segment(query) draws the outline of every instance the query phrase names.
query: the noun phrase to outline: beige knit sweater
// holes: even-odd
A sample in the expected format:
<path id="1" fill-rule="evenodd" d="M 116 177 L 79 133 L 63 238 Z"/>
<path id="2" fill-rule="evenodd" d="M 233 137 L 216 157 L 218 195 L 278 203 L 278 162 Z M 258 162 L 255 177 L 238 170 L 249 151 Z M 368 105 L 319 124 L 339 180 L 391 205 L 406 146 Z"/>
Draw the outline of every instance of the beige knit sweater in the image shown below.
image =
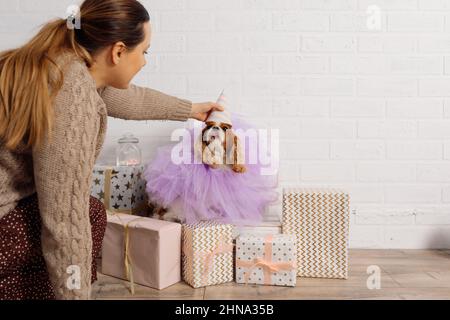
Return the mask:
<path id="1" fill-rule="evenodd" d="M 60 55 L 60 60 L 65 67 L 63 88 L 59 91 L 54 104 L 55 118 L 52 144 L 46 143 L 40 148 L 26 148 L 22 145 L 13 152 L 7 150 L 0 140 L 0 218 L 4 216 L 17 205 L 19 200 L 37 192 L 42 223 L 42 247 L 44 256 L 56 296 L 60 299 L 90 299 L 91 251 L 92 245 L 89 215 L 89 200 L 93 167 L 99 154 L 104 141 L 107 124 L 107 116 L 131 120 L 148 120 L 153 119 L 186 121 L 191 112 L 192 102 L 177 98 L 152 89 L 132 85 L 127 89 L 117 89 L 110 87 L 97 89 L 95 82 L 84 63 L 72 55 Z M 81 280 L 79 289 L 67 285 L 77 274 L 72 275 L 67 271 L 78 269 L 70 266 L 79 266 Z"/>

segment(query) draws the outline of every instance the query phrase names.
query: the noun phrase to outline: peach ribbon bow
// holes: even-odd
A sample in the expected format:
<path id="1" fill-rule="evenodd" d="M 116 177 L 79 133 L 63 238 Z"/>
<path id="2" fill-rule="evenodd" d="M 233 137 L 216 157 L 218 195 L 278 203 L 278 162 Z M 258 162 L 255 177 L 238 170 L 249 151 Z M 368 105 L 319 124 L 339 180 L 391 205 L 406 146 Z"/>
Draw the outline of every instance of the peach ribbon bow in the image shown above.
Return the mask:
<path id="1" fill-rule="evenodd" d="M 268 235 L 265 239 L 266 246 L 265 244 L 264 258 L 256 258 L 249 261 L 245 261 L 240 259 L 236 259 L 236 266 L 239 267 L 249 268 L 245 273 L 245 282 L 247 285 L 252 270 L 257 267 L 262 267 L 264 274 L 264 284 L 269 285 L 271 284 L 271 274 L 284 270 L 288 271 L 296 268 L 296 261 L 288 262 L 274 262 L 271 260 L 272 254 L 272 249 L 273 235 Z"/>

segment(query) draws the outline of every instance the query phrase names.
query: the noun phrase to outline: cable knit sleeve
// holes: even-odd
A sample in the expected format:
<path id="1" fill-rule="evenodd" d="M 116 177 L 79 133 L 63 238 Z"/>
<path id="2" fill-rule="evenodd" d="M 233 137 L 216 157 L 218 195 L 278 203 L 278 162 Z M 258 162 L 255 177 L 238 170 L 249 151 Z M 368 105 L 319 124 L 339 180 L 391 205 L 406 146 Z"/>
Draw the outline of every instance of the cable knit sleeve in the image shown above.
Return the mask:
<path id="1" fill-rule="evenodd" d="M 43 252 L 50 278 L 57 299 L 90 299 L 92 252 L 91 230 L 89 216 L 89 204 L 90 186 L 95 158 L 95 149 L 96 111 L 93 101 L 93 93 L 98 97 L 95 87 L 90 91 L 85 89 L 89 84 L 83 77 L 81 67 L 73 67 L 70 73 L 65 75 L 66 80 L 54 103 L 54 127 L 50 142 L 47 140 L 41 148 L 33 147 L 33 164 L 36 189 L 38 196 L 39 207 L 42 223 L 42 231 L 41 235 Z"/>
<path id="2" fill-rule="evenodd" d="M 107 107 L 108 116 L 129 120 L 167 120 L 186 121 L 190 115 L 192 107 L 192 102 L 188 100 L 178 98 L 153 89 L 130 84 L 129 89 L 117 89 L 110 86 L 105 87 L 98 90 Z"/>

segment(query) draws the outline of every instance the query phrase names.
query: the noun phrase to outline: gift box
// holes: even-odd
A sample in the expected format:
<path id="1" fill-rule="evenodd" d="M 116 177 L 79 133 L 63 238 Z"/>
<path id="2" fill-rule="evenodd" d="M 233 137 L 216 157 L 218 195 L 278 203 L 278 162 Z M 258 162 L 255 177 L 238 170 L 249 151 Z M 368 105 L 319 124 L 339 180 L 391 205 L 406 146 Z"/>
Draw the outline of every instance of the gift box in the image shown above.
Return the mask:
<path id="1" fill-rule="evenodd" d="M 349 223 L 349 194 L 343 190 L 331 188 L 285 188 L 283 194 L 282 233 L 291 234 L 297 237 L 297 251 L 298 276 L 306 277 L 341 278 L 348 279 L 348 245 Z"/>
<path id="2" fill-rule="evenodd" d="M 102 273 L 115 277 L 131 281 L 131 290 L 134 294 L 134 283 L 158 289 L 162 289 L 181 281 L 181 224 L 125 214 L 107 213 L 107 225 L 102 248 Z"/>
<path id="3" fill-rule="evenodd" d="M 182 228 L 182 237 L 183 241 L 182 252 L 182 272 L 183 280 L 190 285 L 195 288 L 219 284 L 233 281 L 233 226 L 229 224 L 223 224 L 212 221 L 204 221 L 194 224 L 184 224 Z"/>
<path id="4" fill-rule="evenodd" d="M 247 235 L 239 236 L 236 240 L 236 283 L 289 286 L 296 286 L 297 262 L 297 257 L 296 238 L 292 235 L 275 234 L 275 235 L 258 236 L 254 235 Z"/>
<path id="5" fill-rule="evenodd" d="M 91 195 L 104 203 L 106 209 L 112 212 L 119 213 L 126 213 L 135 215 L 148 216 L 148 197 L 145 190 L 146 184 L 143 174 L 145 169 L 144 165 L 122 166 L 108 166 L 96 165 L 93 170 L 93 178 L 91 190 Z"/>

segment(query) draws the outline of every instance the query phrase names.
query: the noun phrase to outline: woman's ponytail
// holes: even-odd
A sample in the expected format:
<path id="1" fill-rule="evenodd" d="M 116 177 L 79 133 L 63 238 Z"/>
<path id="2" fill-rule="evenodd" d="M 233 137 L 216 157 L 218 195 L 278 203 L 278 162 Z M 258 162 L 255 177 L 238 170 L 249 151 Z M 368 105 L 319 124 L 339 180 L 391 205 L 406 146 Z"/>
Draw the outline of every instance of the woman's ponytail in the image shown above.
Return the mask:
<path id="1" fill-rule="evenodd" d="M 119 41 L 123 41 L 130 50 L 144 40 L 145 34 L 142 25 L 150 20 L 148 12 L 138 0 L 85 0 L 82 4 L 80 9 L 81 29 L 69 28 L 66 19 L 57 19 L 45 24 L 37 34 L 29 41 L 19 48 L 0 52 L 0 142 L 7 148 L 12 150 L 22 143 L 28 147 L 41 144 L 47 134 L 52 130 L 53 114 L 53 101 L 64 82 L 62 66 L 57 65 L 57 57 L 66 52 L 74 54 L 85 62 L 89 68 L 93 63 L 92 56 L 100 50 Z"/>
<path id="2" fill-rule="evenodd" d="M 89 62 L 91 58 L 88 52 L 76 43 L 74 29 L 67 28 L 66 19 L 57 19 L 46 24 L 31 40 L 21 47 L 0 53 L 0 137 L 7 148 L 12 149 L 16 148 L 20 143 L 24 143 L 28 146 L 42 144 L 45 133 L 52 131 L 52 121 L 53 117 L 52 102 L 63 83 L 63 76 L 62 71 L 55 61 L 56 56 L 66 51 L 71 51 Z"/>

